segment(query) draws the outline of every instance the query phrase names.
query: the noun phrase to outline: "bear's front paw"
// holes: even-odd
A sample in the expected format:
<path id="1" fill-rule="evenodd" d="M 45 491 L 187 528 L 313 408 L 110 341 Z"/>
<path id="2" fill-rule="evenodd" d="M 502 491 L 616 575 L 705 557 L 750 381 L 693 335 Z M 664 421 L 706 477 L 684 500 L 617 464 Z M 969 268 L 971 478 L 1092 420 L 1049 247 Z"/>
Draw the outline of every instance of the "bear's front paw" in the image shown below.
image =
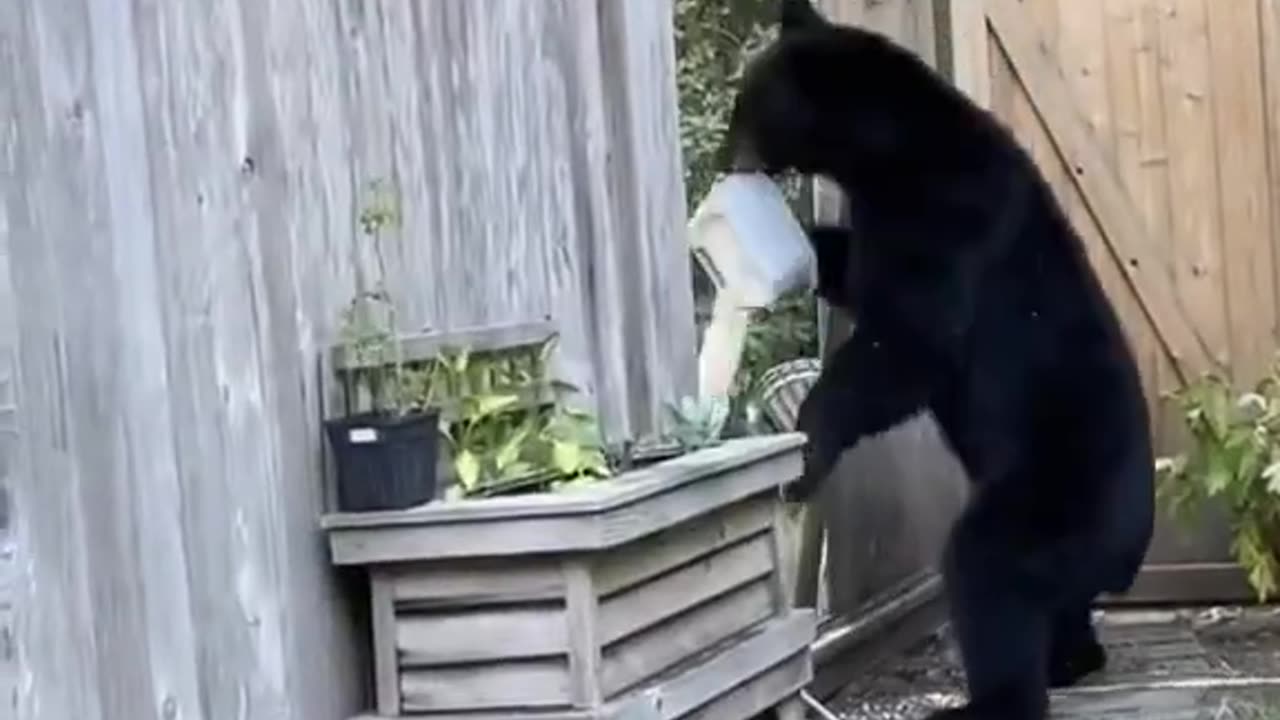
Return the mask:
<path id="1" fill-rule="evenodd" d="M 788 503 L 800 503 L 807 502 L 818 486 L 818 482 L 807 474 L 804 474 L 794 482 L 783 486 L 782 491 L 783 500 Z"/>
<path id="2" fill-rule="evenodd" d="M 802 473 L 798 479 L 783 488 L 783 497 L 788 502 L 805 502 L 816 492 L 831 471 L 835 464 L 834 459 L 829 457 L 827 453 L 816 449 L 811 441 L 806 448 Z"/>

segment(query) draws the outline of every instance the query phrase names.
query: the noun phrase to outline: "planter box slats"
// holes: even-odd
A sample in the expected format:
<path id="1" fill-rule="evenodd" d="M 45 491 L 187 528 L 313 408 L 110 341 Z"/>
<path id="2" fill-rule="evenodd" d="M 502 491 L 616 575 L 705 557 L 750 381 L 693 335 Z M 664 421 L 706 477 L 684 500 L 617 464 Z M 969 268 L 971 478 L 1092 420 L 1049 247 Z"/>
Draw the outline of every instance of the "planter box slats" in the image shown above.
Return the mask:
<path id="1" fill-rule="evenodd" d="M 597 592 L 602 596 L 608 596 L 652 577 L 672 570 L 706 553 L 710 553 L 755 534 L 769 531 L 774 521 L 774 504 L 769 498 L 758 498 L 725 508 L 714 523 L 690 523 L 667 531 L 653 542 L 620 549 L 615 553 L 601 558 L 594 563 L 593 572 Z"/>
<path id="2" fill-rule="evenodd" d="M 744 639 L 738 639 L 728 647 L 715 648 L 677 668 L 657 680 L 653 685 L 611 705 L 599 717 L 611 720 L 629 720 L 633 718 L 660 720 L 684 720 L 692 713 L 699 712 L 708 718 L 742 717 L 729 714 L 721 714 L 721 702 L 731 700 L 732 691 L 740 685 L 726 687 L 724 678 L 742 678 L 748 682 L 759 681 L 773 669 L 799 657 L 801 663 L 808 665 L 800 674 L 804 679 L 792 691 L 796 691 L 806 683 L 812 674 L 805 655 L 817 626 L 811 610 L 797 610 L 773 620 L 754 630 Z"/>
<path id="3" fill-rule="evenodd" d="M 552 557 L 535 558 L 479 558 L 467 561 L 464 566 L 415 564 L 405 564 L 393 579 L 393 593 L 397 604 L 427 609 L 436 606 L 477 606 L 515 602 L 532 602 L 563 599 L 566 585 L 562 560 Z M 604 599 L 632 586 L 673 570 L 684 564 L 755 534 L 771 531 L 774 520 L 774 502 L 768 498 L 754 498 L 725 509 L 712 523 L 689 523 L 664 532 L 653 543 L 619 547 L 615 553 L 597 558 L 591 568 L 595 591 Z M 423 573 L 408 572 L 415 567 Z"/>
<path id="4" fill-rule="evenodd" d="M 523 720 L 601 720 L 599 716 L 590 711 L 580 710 L 549 710 L 534 708 L 526 708 L 514 713 L 510 711 L 487 712 L 473 713 L 474 712 L 434 714 L 430 716 L 432 720 L 512 720 L 516 718 Z M 391 720 L 401 715 L 363 714 L 354 717 L 350 720 Z"/>
<path id="5" fill-rule="evenodd" d="M 427 526 L 396 526 L 384 528 L 361 528 L 330 535 L 331 557 L 336 565 L 368 565 L 397 562 L 410 557 L 430 556 L 444 560 L 473 557 L 470 548 L 480 549 L 491 555 L 524 554 L 530 555 L 566 552 L 563 538 L 597 534 L 596 524 L 591 518 L 534 518 L 506 523 L 498 521 L 452 527 L 443 525 Z"/>
<path id="6" fill-rule="evenodd" d="M 765 532 L 701 559 L 696 558 L 687 565 L 599 602 L 598 620 L 601 642 L 608 645 L 653 625 L 663 622 L 696 605 L 712 601 L 733 589 L 755 580 L 768 577 L 773 569 L 771 535 Z"/>
<path id="7" fill-rule="evenodd" d="M 808 646 L 816 632 L 812 612 L 793 611 L 786 602 L 780 569 L 778 487 L 800 473 L 802 437 L 793 435 L 738 440 L 624 475 L 616 481 L 571 494 L 491 499 L 428 506 L 397 512 L 326 518 L 334 561 L 371 567 L 378 709 L 383 717 L 414 715 L 439 720 L 606 720 L 662 720 L 743 717 L 793 696 L 812 674 Z"/>
<path id="8" fill-rule="evenodd" d="M 688 609 L 649 631 L 628 638 L 604 650 L 600 683 L 607 697 L 612 697 L 627 690 L 706 648 L 714 646 L 768 619 L 776 612 L 769 583 L 762 580 L 736 588 L 718 597 L 712 602 Z"/>
<path id="9" fill-rule="evenodd" d="M 515 604 L 504 607 L 472 611 L 452 611 L 426 613 L 398 612 L 396 623 L 396 645 L 401 666 L 419 668 L 511 659 L 535 658 L 567 654 L 569 649 L 563 604 L 549 604 L 529 606 Z"/>
<path id="10" fill-rule="evenodd" d="M 565 579 L 561 560 L 554 558 L 527 558 L 516 561 L 505 558 L 488 558 L 468 561 L 463 567 L 423 565 L 417 568 L 403 567 L 393 580 L 394 599 L 399 606 L 426 609 L 434 607 L 476 607 L 488 605 L 562 600 L 565 594 Z"/>
<path id="11" fill-rule="evenodd" d="M 334 563 L 341 565 L 362 565 L 416 560 L 425 557 L 440 559 L 594 551 L 615 547 L 776 487 L 799 476 L 803 465 L 797 449 L 804 443 L 801 435 L 782 435 L 729 441 L 715 448 L 661 463 L 658 467 L 634 471 L 629 477 L 563 494 L 543 494 L 432 504 L 404 511 L 328 515 L 322 522 L 328 533 Z M 744 455 L 753 461 L 743 467 Z"/>
<path id="12" fill-rule="evenodd" d="M 404 670 L 401 675 L 402 710 L 409 712 L 464 711 L 476 708 L 497 709 L 505 708 L 566 707 L 572 704 L 568 664 L 563 658 L 546 660 L 514 661 L 481 665 L 462 665 L 450 668 L 434 668 L 430 670 Z"/>
<path id="13" fill-rule="evenodd" d="M 710 658 L 699 658 L 687 668 L 676 668 L 666 677 L 657 679 L 652 685 L 601 708 L 591 709 L 571 709 L 522 708 L 517 711 L 506 709 L 487 712 L 458 712 L 430 713 L 431 720 L 628 720 L 719 720 L 749 717 L 776 704 L 779 698 L 791 697 L 812 680 L 812 667 L 807 647 L 817 627 L 811 610 L 791 612 L 786 618 L 770 622 L 746 640 L 727 648 L 717 648 Z M 377 715 L 362 715 L 352 720 L 387 720 L 399 714 L 384 713 Z M 740 677 L 743 681 L 726 686 L 725 677 Z"/>
<path id="14" fill-rule="evenodd" d="M 680 720 L 723 720 L 727 718 L 751 718 L 776 705 L 778 699 L 792 696 L 811 682 L 812 673 L 804 652 L 797 653 L 753 680 L 747 682 L 698 710 L 684 716 Z M 804 717 L 804 715 L 793 715 L 790 717 Z"/>
<path id="15" fill-rule="evenodd" d="M 761 495 L 592 557 L 591 561 L 567 559 L 529 563 L 521 557 L 483 563 L 483 571 L 446 564 L 438 574 L 432 564 L 384 565 L 378 570 L 392 589 L 395 641 L 394 656 L 402 710 L 435 716 L 442 712 L 495 711 L 505 707 L 566 707 L 600 704 L 648 681 L 693 656 L 785 613 L 779 599 L 772 496 Z M 583 586 L 574 602 L 574 586 Z"/>

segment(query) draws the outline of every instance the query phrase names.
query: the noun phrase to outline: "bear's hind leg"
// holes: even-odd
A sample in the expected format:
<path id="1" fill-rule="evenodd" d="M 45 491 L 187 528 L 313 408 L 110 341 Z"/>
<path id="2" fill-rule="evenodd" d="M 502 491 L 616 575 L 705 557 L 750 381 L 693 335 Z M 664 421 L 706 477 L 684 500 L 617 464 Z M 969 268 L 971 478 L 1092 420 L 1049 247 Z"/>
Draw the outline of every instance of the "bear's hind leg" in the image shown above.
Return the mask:
<path id="1" fill-rule="evenodd" d="M 1050 687 L 1057 688 L 1070 687 L 1085 677 L 1103 669 L 1106 664 L 1106 652 L 1098 640 L 1092 623 L 1090 602 L 1069 604 L 1055 614 L 1052 625 L 1048 675 Z"/>
<path id="2" fill-rule="evenodd" d="M 930 720 L 1045 720 L 1048 706 L 1048 661 L 1052 630 L 1052 611 L 1021 575 L 1008 543 L 985 537 L 981 528 L 975 528 L 971 515 L 957 523 L 949 543 L 943 567 L 953 632 L 961 651 L 969 693 L 969 705 L 932 714 Z"/>

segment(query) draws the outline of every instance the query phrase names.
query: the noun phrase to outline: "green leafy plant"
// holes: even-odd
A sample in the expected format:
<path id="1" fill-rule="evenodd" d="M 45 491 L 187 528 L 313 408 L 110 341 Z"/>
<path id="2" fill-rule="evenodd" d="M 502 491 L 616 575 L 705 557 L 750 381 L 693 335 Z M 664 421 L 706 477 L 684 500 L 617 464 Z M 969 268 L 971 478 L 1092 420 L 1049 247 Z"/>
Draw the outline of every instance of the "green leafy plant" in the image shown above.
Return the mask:
<path id="1" fill-rule="evenodd" d="M 598 479 L 610 477 L 613 473 L 607 458 L 604 443 L 597 420 L 591 413 L 558 405 L 547 423 L 542 430 L 541 437 L 545 447 L 549 449 L 549 463 L 557 473 L 556 488 L 572 487 L 591 483 Z"/>
<path id="2" fill-rule="evenodd" d="M 737 87 L 747 60 L 774 38 L 777 0 L 676 0 L 675 15 L 681 147 L 685 168 L 684 176 L 688 202 L 691 207 L 701 200 L 720 176 L 719 157 Z M 757 312 L 749 329 L 731 399 L 728 433 L 749 433 L 756 430 L 750 413 L 761 389 L 757 380 L 770 368 L 782 362 L 800 357 L 818 356 L 816 302 L 809 292 L 795 292 L 775 303 L 772 308 Z M 781 187 L 797 215 L 807 216 L 807 185 L 801 177 L 786 178 Z M 695 277 L 695 294 L 705 299 L 710 287 L 709 278 Z M 703 273 L 695 262 L 694 276 Z"/>
<path id="3" fill-rule="evenodd" d="M 1210 503 L 1222 503 L 1228 512 L 1233 532 L 1232 553 L 1245 572 L 1260 601 L 1274 597 L 1280 589 L 1280 362 L 1251 391 L 1237 393 L 1226 379 L 1212 373 L 1170 395 L 1179 405 L 1190 442 L 1187 452 L 1157 460 L 1160 500 L 1170 513 L 1184 524 L 1192 520 Z"/>
<path id="4" fill-rule="evenodd" d="M 777 12 L 777 0 L 675 0 L 675 27 L 677 58 L 677 87 L 679 95 L 681 142 L 685 166 L 686 191 L 689 202 L 693 203 L 705 195 L 720 173 L 719 153 L 727 130 L 734 97 L 747 62 L 777 36 L 774 22 Z M 800 194 L 801 180 L 791 177 L 785 187 L 793 202 Z"/>
<path id="5" fill-rule="evenodd" d="M 431 384 L 455 412 L 441 416 L 440 431 L 451 449 L 457 485 L 449 491 L 451 497 L 483 496 L 515 488 L 555 489 L 589 483 L 611 475 L 596 419 L 589 413 L 569 407 L 563 397 L 576 389 L 564 382 L 547 381 L 545 368 L 553 344 L 550 340 L 531 356 L 517 357 L 502 353 L 480 358 L 466 350 L 443 351 L 434 366 Z M 543 390 L 552 392 L 549 404 Z"/>
<path id="6" fill-rule="evenodd" d="M 386 283 L 387 267 L 381 241 L 384 230 L 400 225 L 399 199 L 384 181 L 374 181 L 369 184 L 367 201 L 358 218 L 362 234 L 368 238 L 375 262 L 376 277 L 371 283 L 362 271 L 357 271 L 355 294 L 341 313 L 340 340 L 356 362 L 363 367 L 362 374 L 369 383 L 373 393 L 373 405 L 376 410 L 401 414 L 422 409 L 419 395 L 423 381 L 421 374 L 408 372 L 404 366 L 402 348 L 397 329 L 396 307 Z"/>
<path id="7" fill-rule="evenodd" d="M 453 422 L 442 421 L 442 433 L 449 443 L 452 451 L 454 471 L 463 494 L 468 494 L 483 490 L 482 482 L 488 485 L 503 483 L 531 474 L 534 468 L 532 464 L 521 458 L 523 444 L 532 431 L 534 424 L 527 419 L 513 419 L 512 409 L 519 401 L 519 396 L 507 394 L 468 395 L 462 399 L 459 419 Z"/>
<path id="8" fill-rule="evenodd" d="M 730 406 L 727 399 L 718 397 L 703 398 L 683 397 L 678 405 L 668 405 L 668 411 L 672 420 L 670 435 L 685 452 L 691 451 L 717 444 L 729 414 Z"/>

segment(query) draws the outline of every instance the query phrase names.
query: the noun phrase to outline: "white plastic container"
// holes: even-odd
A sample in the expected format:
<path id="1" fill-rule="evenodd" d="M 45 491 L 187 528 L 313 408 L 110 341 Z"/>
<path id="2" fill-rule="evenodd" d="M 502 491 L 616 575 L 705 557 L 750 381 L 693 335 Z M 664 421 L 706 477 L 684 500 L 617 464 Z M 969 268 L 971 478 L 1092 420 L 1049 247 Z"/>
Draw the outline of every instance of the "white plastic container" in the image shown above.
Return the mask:
<path id="1" fill-rule="evenodd" d="M 769 306 L 790 290 L 814 287 L 817 266 L 806 234 L 792 213 L 776 183 L 763 174 L 731 174 L 716 182 L 688 224 L 689 243 L 696 259 L 717 287 L 710 323 L 705 332 L 699 358 L 699 393 L 704 397 L 722 397 L 727 395 L 737 370 L 752 310 Z"/>
<path id="2" fill-rule="evenodd" d="M 812 249 L 805 232 L 790 210 L 778 186 L 765 175 L 738 173 L 725 176 L 713 186 L 690 220 L 688 228 L 691 247 L 698 262 L 708 273 L 720 294 L 729 294 L 741 305 L 752 308 L 767 307 L 788 291 L 804 287 L 812 287 L 815 269 Z"/>

